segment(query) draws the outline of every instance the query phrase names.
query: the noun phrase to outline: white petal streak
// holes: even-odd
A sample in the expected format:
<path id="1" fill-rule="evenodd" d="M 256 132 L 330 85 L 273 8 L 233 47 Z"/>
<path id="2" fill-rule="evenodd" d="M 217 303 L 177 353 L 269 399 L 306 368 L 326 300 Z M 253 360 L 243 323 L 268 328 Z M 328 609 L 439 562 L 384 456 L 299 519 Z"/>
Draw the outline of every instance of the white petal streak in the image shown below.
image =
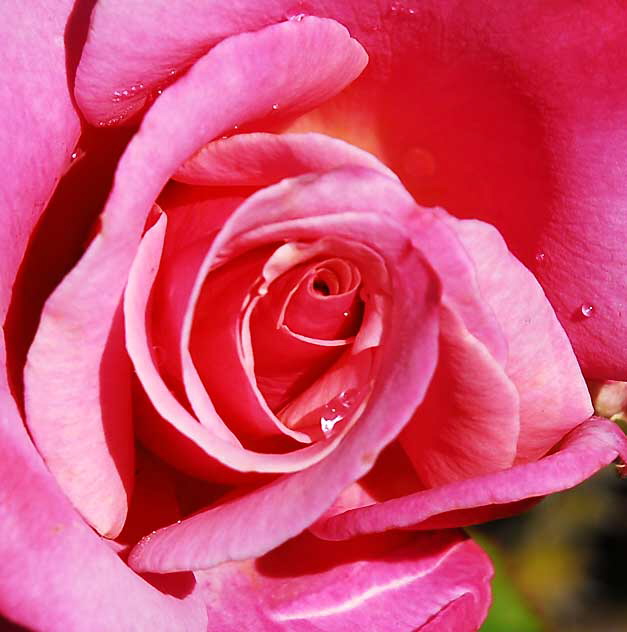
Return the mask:
<path id="1" fill-rule="evenodd" d="M 347 612 L 358 608 L 370 599 L 387 592 L 402 588 L 431 573 L 441 566 L 465 542 L 460 542 L 454 546 L 431 567 L 422 570 L 418 572 L 395 579 L 383 584 L 375 585 L 345 601 L 329 607 L 311 611 L 299 612 L 275 613 L 272 618 L 277 621 L 286 621 L 326 617 Z M 465 587 L 460 589 L 459 594 L 449 595 L 451 602 L 467 592 L 469 588 Z"/>

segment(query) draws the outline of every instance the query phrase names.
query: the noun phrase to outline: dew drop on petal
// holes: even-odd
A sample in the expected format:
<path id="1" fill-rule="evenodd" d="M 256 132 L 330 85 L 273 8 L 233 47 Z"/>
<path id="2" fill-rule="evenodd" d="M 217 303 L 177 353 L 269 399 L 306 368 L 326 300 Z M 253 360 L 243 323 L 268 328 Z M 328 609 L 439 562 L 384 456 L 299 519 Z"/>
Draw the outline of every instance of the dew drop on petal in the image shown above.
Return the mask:
<path id="1" fill-rule="evenodd" d="M 272 106 L 272 110 L 277 111 L 279 107 L 278 103 L 274 103 Z"/>
<path id="2" fill-rule="evenodd" d="M 291 21 L 301 22 L 306 16 L 306 14 L 304 13 L 298 13 L 300 14 L 293 15 L 288 18 Z"/>
<path id="3" fill-rule="evenodd" d="M 580 308 L 582 315 L 587 318 L 591 317 L 593 313 L 594 309 L 592 305 L 591 304 L 583 303 Z"/>
<path id="4" fill-rule="evenodd" d="M 540 263 L 544 262 L 545 260 L 545 253 L 541 252 L 538 252 L 535 256 L 535 260 Z"/>
<path id="5" fill-rule="evenodd" d="M 71 154 L 71 159 L 72 161 L 76 159 L 78 154 L 76 151 Z"/>
<path id="6" fill-rule="evenodd" d="M 320 426 L 323 433 L 327 436 L 332 432 L 336 424 L 344 420 L 355 403 L 355 399 L 356 389 L 349 389 L 342 392 L 327 403 L 322 409 L 320 417 Z"/>
<path id="7" fill-rule="evenodd" d="M 350 313 L 349 311 L 345 311 L 344 313 L 343 311 L 343 316 L 346 317 L 348 317 Z"/>

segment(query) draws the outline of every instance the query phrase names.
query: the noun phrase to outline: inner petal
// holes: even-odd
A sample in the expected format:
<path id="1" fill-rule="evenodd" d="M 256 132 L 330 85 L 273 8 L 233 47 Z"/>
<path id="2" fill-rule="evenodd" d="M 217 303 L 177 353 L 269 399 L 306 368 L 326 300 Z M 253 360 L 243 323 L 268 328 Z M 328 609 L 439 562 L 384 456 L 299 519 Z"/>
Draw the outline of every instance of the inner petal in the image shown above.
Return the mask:
<path id="1" fill-rule="evenodd" d="M 358 268 L 352 262 L 341 259 L 330 259 L 312 265 L 298 284 L 288 300 L 282 322 L 291 332 L 304 337 L 325 340 L 349 339 L 355 336 L 359 329 L 363 313 L 363 302 L 360 296 L 361 275 Z"/>
<path id="2" fill-rule="evenodd" d="M 363 310 L 358 292 L 361 277 L 353 270 L 354 264 L 347 264 L 338 260 L 315 260 L 297 265 L 275 279 L 258 299 L 250 316 L 250 334 L 257 385 L 272 410 L 276 412 L 307 388 L 335 363 L 350 344 L 359 328 L 359 318 Z M 317 290 L 314 285 L 317 278 L 325 279 L 324 291 Z M 345 313 L 356 315 L 350 319 Z M 334 266 L 340 274 L 333 271 Z"/>

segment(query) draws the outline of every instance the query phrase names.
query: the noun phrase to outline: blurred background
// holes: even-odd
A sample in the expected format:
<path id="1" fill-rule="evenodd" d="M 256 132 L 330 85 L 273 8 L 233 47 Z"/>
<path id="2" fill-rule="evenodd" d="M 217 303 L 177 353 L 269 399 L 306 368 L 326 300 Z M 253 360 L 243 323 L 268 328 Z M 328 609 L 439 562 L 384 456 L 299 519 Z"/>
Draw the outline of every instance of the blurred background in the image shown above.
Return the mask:
<path id="1" fill-rule="evenodd" d="M 496 574 L 493 583 L 493 607 L 480 632 L 627 632 L 627 479 L 620 479 L 616 466 L 612 465 L 578 487 L 546 498 L 532 510 L 513 518 L 491 522 L 468 530 L 486 549 L 494 562 Z"/>

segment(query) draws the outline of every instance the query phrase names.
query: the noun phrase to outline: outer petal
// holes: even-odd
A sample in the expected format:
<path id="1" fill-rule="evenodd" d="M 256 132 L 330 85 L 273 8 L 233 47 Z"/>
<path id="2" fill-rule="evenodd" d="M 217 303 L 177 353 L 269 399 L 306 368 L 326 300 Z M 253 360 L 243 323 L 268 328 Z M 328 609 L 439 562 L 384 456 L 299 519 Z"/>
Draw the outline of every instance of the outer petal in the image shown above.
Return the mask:
<path id="1" fill-rule="evenodd" d="M 29 237 L 55 186 L 70 160 L 70 155 L 79 135 L 79 120 L 71 102 L 67 86 L 66 65 L 63 37 L 65 25 L 73 3 L 67 0 L 54 1 L 39 0 L 23 5 L 1 4 L 0 16 L 4 34 L 0 42 L 0 55 L 8 74 L 0 86 L 0 108 L 3 113 L 0 160 L 3 165 L 0 192 L 0 323 L 4 323 L 12 286 Z"/>
<path id="2" fill-rule="evenodd" d="M 124 356 L 120 343 L 110 339 L 112 322 L 147 215 L 158 193 L 177 166 L 201 146 L 237 121 L 259 118 L 272 110 L 272 104 L 278 100 L 287 111 L 294 105 L 310 107 L 339 90 L 359 73 L 366 61 L 362 48 L 336 23 L 311 18 L 300 23 L 281 24 L 256 34 L 237 36 L 217 47 L 154 105 L 142 128 L 121 159 L 115 185 L 102 219 L 102 228 L 81 262 L 51 296 L 44 309 L 39 330 L 31 349 L 25 377 L 28 422 L 42 450 L 71 499 L 101 533 L 116 534 L 122 526 L 126 509 L 126 488 L 132 472 L 127 454 L 132 447 L 132 432 L 122 393 L 130 391 L 114 361 Z M 87 437 L 89 452 L 72 451 L 69 460 L 52 439 L 59 424 L 72 438 Z M 303 72 L 303 64 L 316 65 L 318 73 L 304 73 L 300 82 L 293 81 L 295 71 Z M 318 47 L 335 51 L 330 59 L 320 60 L 312 56 Z M 111 355 L 115 366 L 100 366 L 107 346 L 112 344 Z M 198 90 L 204 88 L 220 96 L 213 99 L 209 92 L 198 99 Z M 56 355 L 54 365 L 47 363 L 51 351 Z M 100 405 L 100 398 L 114 409 L 109 411 Z M 74 440 L 66 445 L 78 447 L 80 442 Z M 81 467 L 71 467 L 74 457 Z M 282 73 L 275 72 L 280 60 Z M 264 60 L 264 67 L 257 65 L 260 58 Z M 161 151 L 166 144 L 171 151 Z"/>
<path id="3" fill-rule="evenodd" d="M 267 632 L 281 629 L 287 632 L 313 631 L 378 630 L 405 632 L 431 629 L 432 622 L 445 617 L 451 627 L 434 628 L 470 632 L 477 630 L 487 611 L 490 599 L 489 579 L 492 573 L 490 561 L 476 544 L 451 531 L 401 537 L 393 536 L 366 538 L 339 545 L 320 541 L 308 534 L 302 535 L 255 562 L 228 563 L 197 575 L 211 607 L 211 622 L 215 629 L 232 629 L 241 627 Z"/>
<path id="4" fill-rule="evenodd" d="M 88 629 L 103 632 L 114 629 L 123 629 L 205 630 L 206 616 L 204 604 L 191 600 L 182 601 L 159 592 L 131 571 L 103 541 L 85 524 L 72 508 L 30 443 L 8 390 L 4 370 L 0 376 L 0 442 L 3 447 L 3 457 L 0 461 L 0 510 L 2 517 L 0 525 L 0 611 L 13 620 L 33 629 L 43 629 L 60 632 Z M 4 353 L 0 346 L 0 365 L 4 367 Z"/>
<path id="5" fill-rule="evenodd" d="M 613 422 L 598 418 L 592 418 L 571 432 L 554 452 L 536 462 L 518 465 L 506 470 L 422 491 L 340 514 L 316 524 L 313 530 L 320 537 L 333 540 L 347 539 L 356 535 L 398 528 L 441 528 L 474 524 L 487 520 L 504 517 L 520 511 L 547 494 L 571 488 L 586 479 L 619 456 L 627 458 L 627 438 Z"/>
<path id="6" fill-rule="evenodd" d="M 468 332 L 458 314 L 442 306 L 440 313 L 440 338 L 438 366 L 424 401 L 401 435 L 401 443 L 412 461 L 421 481 L 428 487 L 508 468 L 514 462 L 519 432 L 519 398 L 516 390 L 503 369 L 494 359 L 483 344 Z"/>
<path id="7" fill-rule="evenodd" d="M 571 345 L 536 279 L 521 263 L 512 256 L 498 231 L 483 222 L 473 221 L 457 221 L 451 219 L 450 223 L 475 262 L 480 291 L 494 311 L 507 337 L 509 348 L 506 372 L 516 386 L 520 399 L 520 435 L 517 447 L 517 461 L 522 462 L 536 459 L 543 455 L 567 433 L 593 413 L 589 394 Z"/>

